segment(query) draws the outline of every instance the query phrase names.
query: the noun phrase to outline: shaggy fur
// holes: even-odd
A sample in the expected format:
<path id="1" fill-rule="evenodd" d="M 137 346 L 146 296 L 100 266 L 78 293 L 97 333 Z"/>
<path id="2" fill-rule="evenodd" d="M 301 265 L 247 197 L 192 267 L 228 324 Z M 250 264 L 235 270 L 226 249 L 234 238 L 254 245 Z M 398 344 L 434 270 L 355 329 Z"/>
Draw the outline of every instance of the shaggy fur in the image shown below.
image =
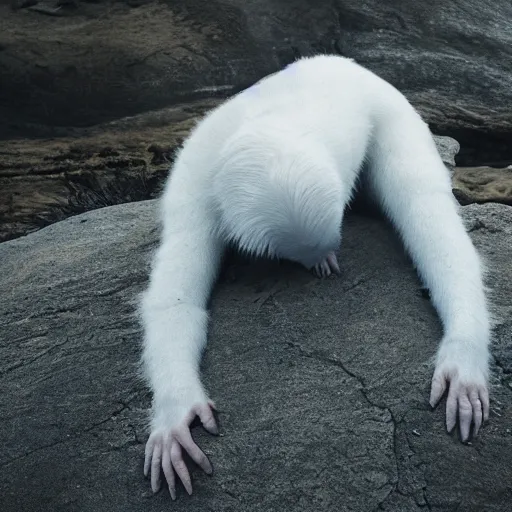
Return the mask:
<path id="1" fill-rule="evenodd" d="M 226 243 L 234 243 L 244 252 L 294 260 L 325 275 L 337 269 L 335 252 L 340 243 L 343 212 L 365 163 L 365 189 L 394 224 L 430 293 L 445 328 L 432 381 L 431 404 L 435 405 L 449 384 L 446 419 L 448 431 L 454 427 L 458 412 L 462 439 L 467 439 L 473 423 L 475 435 L 488 413 L 488 349 L 490 329 L 480 260 L 463 226 L 451 190 L 450 177 L 437 152 L 428 128 L 402 94 L 377 76 L 348 59 L 332 56 L 302 59 L 244 91 L 209 114 L 194 130 L 176 159 L 162 199 L 163 229 L 161 245 L 154 260 L 150 284 L 143 300 L 142 310 L 145 332 L 143 363 L 154 395 L 150 437 L 146 449 L 145 473 L 151 470 L 153 490 L 159 489 L 161 468 L 175 497 L 175 470 L 189 492 L 193 489 L 183 458 L 183 448 L 209 473 L 212 466 L 190 436 L 189 425 L 196 413 L 210 432 L 217 431 L 211 405 L 200 381 L 198 367 L 207 332 L 206 306 Z"/>

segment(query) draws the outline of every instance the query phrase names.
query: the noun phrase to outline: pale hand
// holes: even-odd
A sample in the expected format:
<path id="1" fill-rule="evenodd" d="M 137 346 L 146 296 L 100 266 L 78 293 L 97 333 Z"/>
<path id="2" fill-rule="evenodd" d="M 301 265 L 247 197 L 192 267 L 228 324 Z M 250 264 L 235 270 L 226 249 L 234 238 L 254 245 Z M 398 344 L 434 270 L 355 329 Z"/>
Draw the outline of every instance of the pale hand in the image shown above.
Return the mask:
<path id="1" fill-rule="evenodd" d="M 195 405 L 184 416 L 179 422 L 170 427 L 157 428 L 152 431 L 147 443 L 145 452 L 144 474 L 146 478 L 151 470 L 151 486 L 154 493 L 159 491 L 161 483 L 161 468 L 168 483 L 170 495 L 173 501 L 176 497 L 176 478 L 174 472 L 178 475 L 189 495 L 192 493 L 192 485 L 190 475 L 183 457 L 183 450 L 208 474 L 212 473 L 213 469 L 207 457 L 194 441 L 191 435 L 190 426 L 195 417 L 198 415 L 204 428 L 212 434 L 217 434 L 218 430 L 213 413 L 214 406 L 213 402 L 209 401 L 207 403 Z"/>
<path id="2" fill-rule="evenodd" d="M 314 266 L 314 272 L 317 277 L 322 278 L 329 277 L 333 273 L 339 275 L 341 274 L 340 268 L 338 263 L 337 258 L 334 252 L 329 252 L 324 260 Z"/>
<path id="3" fill-rule="evenodd" d="M 475 350 L 468 346 L 452 341 L 442 345 L 433 377 L 431 388 L 430 404 L 433 408 L 439 401 L 448 386 L 449 388 L 446 406 L 446 427 L 448 432 L 452 431 L 456 423 L 458 413 L 461 437 L 463 442 L 468 440 L 472 422 L 474 425 L 473 436 L 476 436 L 483 422 L 489 419 L 489 396 L 487 382 L 487 351 Z"/>

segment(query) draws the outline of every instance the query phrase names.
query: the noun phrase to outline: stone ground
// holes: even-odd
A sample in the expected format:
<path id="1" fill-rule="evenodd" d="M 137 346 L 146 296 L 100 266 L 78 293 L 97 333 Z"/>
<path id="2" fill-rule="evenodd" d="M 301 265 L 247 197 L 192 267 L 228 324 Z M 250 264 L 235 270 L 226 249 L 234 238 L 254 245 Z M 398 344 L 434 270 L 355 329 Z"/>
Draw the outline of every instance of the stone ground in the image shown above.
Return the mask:
<path id="1" fill-rule="evenodd" d="M 181 488 L 174 504 L 165 490 L 153 496 L 142 474 L 146 416 L 151 396 L 137 376 L 141 331 L 134 313 L 137 296 L 147 281 L 149 257 L 156 245 L 155 202 L 147 201 L 100 209 L 61 221 L 30 235 L 0 244 L 0 334 L 0 510 L 8 512 L 209 510 L 214 511 L 417 511 L 509 511 L 512 498 L 512 359 L 510 350 L 512 275 L 512 208 L 500 204 L 473 205 L 462 208 L 472 238 L 490 267 L 489 283 L 497 317 L 493 364 L 493 383 L 490 422 L 470 445 L 461 445 L 456 434 L 445 433 L 443 407 L 432 411 L 427 403 L 431 373 L 430 361 L 442 333 L 439 322 L 393 232 L 379 219 L 352 215 L 347 218 L 341 258 L 343 277 L 321 281 L 294 265 L 229 259 L 212 302 L 213 325 L 204 363 L 204 379 L 219 407 L 220 437 L 212 437 L 197 427 L 192 431 L 215 465 L 212 478 L 194 470 L 194 495 L 189 498 Z"/>

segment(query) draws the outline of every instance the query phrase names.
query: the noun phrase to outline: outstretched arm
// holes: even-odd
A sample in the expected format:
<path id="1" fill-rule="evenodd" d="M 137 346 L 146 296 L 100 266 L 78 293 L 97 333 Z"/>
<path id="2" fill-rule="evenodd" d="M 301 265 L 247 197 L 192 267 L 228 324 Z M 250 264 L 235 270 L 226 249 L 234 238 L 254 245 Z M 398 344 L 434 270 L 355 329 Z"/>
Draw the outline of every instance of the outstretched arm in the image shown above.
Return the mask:
<path id="1" fill-rule="evenodd" d="M 431 390 L 430 404 L 435 407 L 449 384 L 449 390 L 446 408 L 446 425 L 449 432 L 455 426 L 458 411 L 462 441 L 468 439 L 472 421 L 475 436 L 489 413 L 488 378 L 490 324 L 484 289 L 480 259 L 464 227 L 452 195 L 449 175 L 438 154 L 428 128 L 414 112 L 408 112 L 387 127 L 378 138 L 373 148 L 371 157 L 374 163 L 370 177 L 371 187 L 400 234 L 423 280 L 430 291 L 432 301 L 440 316 L 444 327 L 444 336 L 438 350 Z"/>
<path id="2" fill-rule="evenodd" d="M 151 472 L 151 485 L 155 493 L 160 487 L 160 469 L 162 468 L 168 483 L 171 497 L 175 498 L 175 470 L 190 495 L 192 491 L 190 476 L 183 459 L 183 449 L 209 474 L 212 470 L 209 460 L 191 438 L 189 426 L 197 414 L 206 429 L 212 433 L 218 433 L 212 410 L 213 405 L 208 398 L 199 378 L 199 361 L 206 342 L 208 316 L 206 307 L 221 259 L 222 244 L 216 235 L 214 214 L 208 210 L 207 202 L 185 184 L 180 183 L 181 175 L 171 179 L 163 199 L 164 211 L 164 225 L 161 244 L 155 256 L 148 289 L 143 297 L 142 312 L 144 327 L 144 339 L 143 362 L 146 375 L 153 393 L 153 400 L 151 416 L 151 434 L 146 446 L 144 474 Z"/>

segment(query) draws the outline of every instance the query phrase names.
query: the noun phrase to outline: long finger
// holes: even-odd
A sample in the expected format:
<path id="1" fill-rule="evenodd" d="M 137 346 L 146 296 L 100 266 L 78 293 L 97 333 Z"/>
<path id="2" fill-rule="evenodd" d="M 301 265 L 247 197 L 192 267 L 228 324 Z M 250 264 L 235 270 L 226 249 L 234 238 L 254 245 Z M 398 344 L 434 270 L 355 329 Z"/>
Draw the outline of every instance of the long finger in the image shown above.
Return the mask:
<path id="1" fill-rule="evenodd" d="M 334 252 L 330 252 L 327 257 L 327 261 L 332 271 L 339 275 L 341 274 L 341 271 L 338 263 L 337 258 Z"/>
<path id="2" fill-rule="evenodd" d="M 472 405 L 473 413 L 474 428 L 473 435 L 477 436 L 482 423 L 482 407 L 478 392 L 476 390 L 472 390 L 469 397 Z"/>
<path id="3" fill-rule="evenodd" d="M 446 406 L 446 427 L 448 432 L 452 431 L 456 423 L 457 409 L 457 394 L 454 386 L 450 386 Z"/>
<path id="4" fill-rule="evenodd" d="M 152 441 L 148 440 L 146 444 L 145 451 L 144 472 L 144 476 L 147 477 L 149 473 L 153 451 L 153 448 L 154 444 Z"/>
<path id="5" fill-rule="evenodd" d="M 196 408 L 196 413 L 199 417 L 203 426 L 206 430 L 212 434 L 217 435 L 218 433 L 218 429 L 212 409 L 213 406 L 203 405 Z"/>
<path id="6" fill-rule="evenodd" d="M 188 428 L 184 428 L 186 429 L 181 430 L 177 436 L 177 438 L 182 447 L 185 449 L 194 462 L 202 468 L 207 474 L 211 474 L 213 470 L 211 465 L 207 457 L 201 449 L 197 445 L 194 441 Z"/>
<path id="7" fill-rule="evenodd" d="M 192 485 L 190 475 L 187 468 L 183 458 L 181 447 L 177 440 L 173 440 L 171 447 L 171 454 L 170 456 L 173 467 L 184 486 L 188 494 L 192 494 Z"/>
<path id="8" fill-rule="evenodd" d="M 161 481 L 160 477 L 160 473 L 162 454 L 162 442 L 156 442 L 154 446 L 153 451 L 151 465 L 151 486 L 154 493 L 158 492 L 160 488 Z"/>
<path id="9" fill-rule="evenodd" d="M 162 466 L 164 474 L 166 478 L 170 494 L 172 499 L 175 500 L 176 498 L 175 481 L 175 477 L 173 469 L 171 463 L 169 449 L 165 448 L 163 452 L 162 459 Z"/>
<path id="10" fill-rule="evenodd" d="M 466 441 L 469 437 L 469 435 L 473 414 L 473 409 L 470 400 L 465 391 L 458 397 L 459 407 L 459 417 L 460 429 L 462 441 Z"/>
<path id="11" fill-rule="evenodd" d="M 442 376 L 434 375 L 431 385 L 430 404 L 433 408 L 438 403 L 444 393 L 446 389 L 446 379 Z"/>

